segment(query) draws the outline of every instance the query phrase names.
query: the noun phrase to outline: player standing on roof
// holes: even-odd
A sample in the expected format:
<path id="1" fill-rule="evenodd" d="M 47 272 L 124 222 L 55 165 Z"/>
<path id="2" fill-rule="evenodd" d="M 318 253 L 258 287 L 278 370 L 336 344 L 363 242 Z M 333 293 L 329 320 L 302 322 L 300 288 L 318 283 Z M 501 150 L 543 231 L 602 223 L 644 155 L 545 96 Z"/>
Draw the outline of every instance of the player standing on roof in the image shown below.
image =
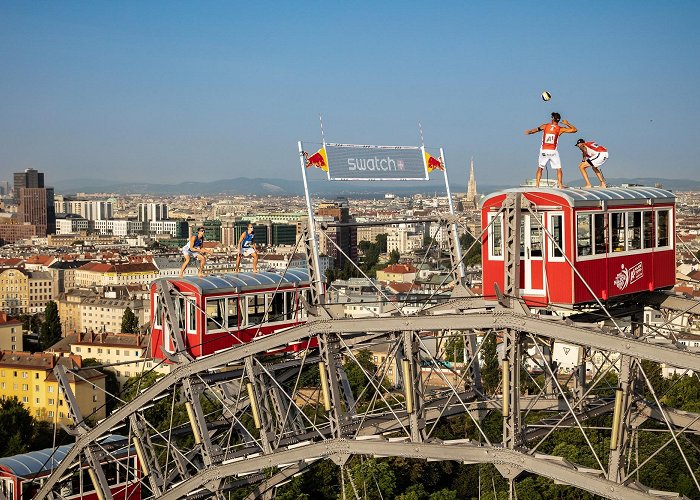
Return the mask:
<path id="1" fill-rule="evenodd" d="M 182 253 L 185 259 L 180 271 L 179 277 L 182 278 L 185 270 L 191 258 L 196 257 L 200 262 L 199 272 L 198 277 L 204 277 L 204 266 L 205 265 L 207 256 L 210 252 L 210 250 L 203 247 L 204 243 L 205 227 L 199 227 L 196 233 L 190 237 L 187 243 L 182 249 Z"/>
<path id="2" fill-rule="evenodd" d="M 586 168 L 591 167 L 598 178 L 600 182 L 600 187 L 605 188 L 607 187 L 604 177 L 600 168 L 607 159 L 608 157 L 608 152 L 606 148 L 594 142 L 587 142 L 581 138 L 576 142 L 576 146 L 581 150 L 583 157 L 582 161 L 579 166 L 579 168 L 586 184 L 584 187 L 591 188 L 592 186 L 586 171 Z"/>
<path id="3" fill-rule="evenodd" d="M 543 168 L 549 165 L 557 171 L 557 180 L 559 188 L 563 188 L 563 176 L 560 158 L 557 148 L 558 139 L 559 135 L 566 133 L 576 133 L 578 129 L 566 120 L 562 120 L 559 113 L 551 112 L 552 122 L 540 125 L 539 127 L 525 131 L 526 136 L 542 131 L 543 133 L 536 177 L 536 186 L 539 187 L 542 174 Z M 560 120 L 564 126 L 559 125 Z"/>
<path id="4" fill-rule="evenodd" d="M 239 239 L 238 245 L 238 249 L 235 272 L 239 272 L 241 256 L 253 256 L 253 272 L 258 273 L 257 268 L 258 254 L 256 246 L 253 240 L 254 238 L 254 228 L 252 224 L 249 224 L 246 232 L 243 233 Z"/>

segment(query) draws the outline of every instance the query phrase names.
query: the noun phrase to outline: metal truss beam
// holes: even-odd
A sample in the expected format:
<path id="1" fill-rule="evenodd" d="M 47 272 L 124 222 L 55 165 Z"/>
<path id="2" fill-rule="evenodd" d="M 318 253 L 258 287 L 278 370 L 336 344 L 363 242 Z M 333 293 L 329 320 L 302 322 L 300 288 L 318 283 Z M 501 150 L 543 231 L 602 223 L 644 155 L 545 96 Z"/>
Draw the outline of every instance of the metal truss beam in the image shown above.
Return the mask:
<path id="1" fill-rule="evenodd" d="M 213 469 L 202 470 L 195 476 L 169 490 L 162 496 L 161 500 L 177 500 L 217 477 L 231 477 L 281 465 L 332 457 L 336 455 L 364 455 L 378 457 L 392 456 L 416 459 L 446 460 L 472 464 L 498 464 L 500 470 L 513 477 L 523 472 L 531 472 L 563 484 L 567 484 L 606 498 L 621 500 L 634 500 L 668 498 L 670 494 L 657 495 L 631 486 L 617 484 L 599 476 L 599 471 L 587 472 L 558 457 L 543 455 L 532 456 L 507 448 L 487 447 L 463 440 L 439 443 L 409 443 L 387 442 L 378 435 L 376 440 L 365 440 L 359 441 L 335 439 L 286 450 L 278 451 L 271 455 L 250 458 L 233 463 L 225 464 Z"/>
<path id="2" fill-rule="evenodd" d="M 650 344 L 636 339 L 606 333 L 601 330 L 576 327 L 563 321 L 548 320 L 528 316 L 509 310 L 498 310 L 491 313 L 429 315 L 425 316 L 339 319 L 327 319 L 311 321 L 304 325 L 273 335 L 261 337 L 251 342 L 214 355 L 174 366 L 170 374 L 157 380 L 154 384 L 93 428 L 77 437 L 76 444 L 68 453 L 53 475 L 47 479 L 38 494 L 38 498 L 45 498 L 58 479 L 64 475 L 68 466 L 86 446 L 120 422 L 176 383 L 195 374 L 222 367 L 234 362 L 239 362 L 247 356 L 263 353 L 322 333 L 351 334 L 365 334 L 369 332 L 391 332 L 407 330 L 420 330 L 433 331 L 449 329 L 464 330 L 512 329 L 544 336 L 576 345 L 586 345 L 597 349 L 622 353 L 635 357 L 693 370 L 700 372 L 700 355 L 673 347 Z"/>

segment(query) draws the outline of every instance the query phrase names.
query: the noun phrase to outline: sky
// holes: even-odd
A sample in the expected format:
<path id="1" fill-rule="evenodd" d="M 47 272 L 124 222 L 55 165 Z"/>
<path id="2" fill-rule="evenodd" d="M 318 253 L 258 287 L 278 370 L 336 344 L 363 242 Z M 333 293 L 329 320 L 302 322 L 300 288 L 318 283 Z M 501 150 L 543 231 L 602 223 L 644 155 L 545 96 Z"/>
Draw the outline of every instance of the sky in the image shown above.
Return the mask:
<path id="1" fill-rule="evenodd" d="M 319 114 L 329 142 L 388 145 L 420 145 L 419 121 L 427 148 L 443 147 L 451 185 L 465 185 L 469 159 L 474 156 L 477 184 L 517 184 L 535 174 L 540 135 L 525 136 L 524 131 L 549 121 L 549 114 L 555 110 L 580 130 L 559 140 L 565 179 L 577 179 L 580 154 L 573 144 L 578 137 L 599 142 L 611 151 L 604 170 L 608 177 L 656 177 L 700 180 L 697 150 L 700 137 L 700 1 L 491 2 L 415 2 L 411 1 L 345 2 L 131 1 L 0 0 L 0 180 L 11 180 L 11 173 L 32 167 L 44 172 L 47 180 L 88 179 L 165 183 L 247 177 L 301 179 L 296 141 L 303 140 L 311 150 L 321 141 Z M 539 98 L 544 89 L 554 96 L 548 103 Z M 323 178 L 318 168 L 311 177 Z"/>

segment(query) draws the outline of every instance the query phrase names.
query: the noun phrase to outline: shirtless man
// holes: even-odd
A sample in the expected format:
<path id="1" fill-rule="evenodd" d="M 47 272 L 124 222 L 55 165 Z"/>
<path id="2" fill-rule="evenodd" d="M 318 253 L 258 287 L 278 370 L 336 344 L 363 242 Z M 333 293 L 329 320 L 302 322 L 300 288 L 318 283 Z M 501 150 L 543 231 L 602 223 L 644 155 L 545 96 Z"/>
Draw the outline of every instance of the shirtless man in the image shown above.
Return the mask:
<path id="1" fill-rule="evenodd" d="M 539 127 L 525 131 L 526 136 L 542 131 L 543 133 L 538 164 L 538 169 L 536 175 L 536 186 L 539 188 L 543 170 L 544 167 L 551 165 L 557 172 L 557 180 L 559 188 L 563 188 L 563 176 L 559 154 L 557 148 L 558 139 L 559 135 L 566 133 L 576 133 L 578 129 L 566 120 L 562 120 L 559 113 L 553 112 L 551 115 L 552 119 L 550 123 L 540 125 Z M 564 126 L 559 125 L 560 120 Z"/>
<path id="2" fill-rule="evenodd" d="M 586 184 L 584 187 L 588 188 L 592 187 L 586 170 L 590 165 L 600 182 L 600 187 L 605 188 L 607 187 L 604 177 L 600 168 L 604 162 L 608 159 L 608 152 L 606 148 L 592 141 L 587 142 L 581 138 L 576 142 L 576 146 L 581 150 L 583 157 L 579 167 Z"/>

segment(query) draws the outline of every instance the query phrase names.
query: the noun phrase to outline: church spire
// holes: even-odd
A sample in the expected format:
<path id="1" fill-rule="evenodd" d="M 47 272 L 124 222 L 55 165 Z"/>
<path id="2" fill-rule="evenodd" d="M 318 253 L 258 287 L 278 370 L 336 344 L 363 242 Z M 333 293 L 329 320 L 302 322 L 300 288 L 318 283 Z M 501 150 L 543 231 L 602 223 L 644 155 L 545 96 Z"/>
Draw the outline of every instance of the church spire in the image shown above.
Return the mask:
<path id="1" fill-rule="evenodd" d="M 466 206 L 470 208 L 476 208 L 477 204 L 477 195 L 475 178 L 474 173 L 474 162 L 472 156 L 470 164 L 470 173 L 466 198 Z"/>

